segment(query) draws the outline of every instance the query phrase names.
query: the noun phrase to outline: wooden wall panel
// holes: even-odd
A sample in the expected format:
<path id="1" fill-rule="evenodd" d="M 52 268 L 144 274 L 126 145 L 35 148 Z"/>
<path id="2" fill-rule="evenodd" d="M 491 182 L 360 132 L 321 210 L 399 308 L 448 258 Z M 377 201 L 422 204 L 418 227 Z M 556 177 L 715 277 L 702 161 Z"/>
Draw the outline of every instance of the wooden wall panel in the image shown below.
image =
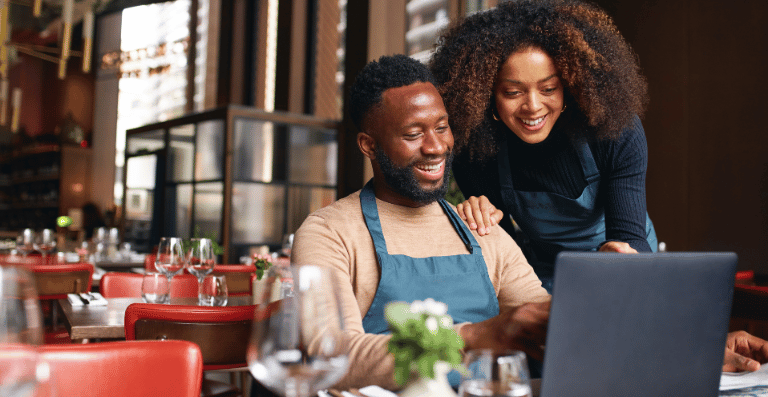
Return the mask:
<path id="1" fill-rule="evenodd" d="M 753 269 L 758 273 L 768 274 L 768 196 L 768 137 L 761 117 L 767 105 L 768 79 L 765 75 L 768 63 L 768 31 L 761 22 L 768 16 L 768 2 L 753 0 L 734 2 L 707 0 L 692 2 L 684 0 L 621 2 L 603 0 L 597 2 L 614 17 L 617 25 L 636 51 L 649 84 L 650 101 L 644 122 L 649 148 L 648 191 L 648 207 L 660 238 L 673 251 L 697 251 L 722 250 L 735 251 L 740 257 L 740 269 Z"/>

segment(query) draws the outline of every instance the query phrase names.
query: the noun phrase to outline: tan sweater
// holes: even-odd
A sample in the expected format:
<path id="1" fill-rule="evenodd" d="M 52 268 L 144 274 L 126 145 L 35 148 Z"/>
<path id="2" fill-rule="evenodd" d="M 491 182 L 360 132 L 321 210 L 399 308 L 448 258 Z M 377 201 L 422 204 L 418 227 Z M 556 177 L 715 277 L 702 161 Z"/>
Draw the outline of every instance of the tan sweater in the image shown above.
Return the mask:
<path id="1" fill-rule="evenodd" d="M 345 332 L 350 364 L 348 373 L 337 386 L 343 389 L 374 384 L 393 390 L 398 388 L 393 379 L 393 360 L 387 349 L 388 335 L 365 334 L 362 321 L 374 299 L 380 276 L 375 250 L 362 213 L 358 191 L 310 215 L 296 233 L 291 262 L 298 265 L 311 264 L 326 266 L 334 270 L 342 281 L 338 287 L 344 300 Z M 469 253 L 438 203 L 419 208 L 398 206 L 376 199 L 379 215 L 389 254 L 400 254 L 416 257 L 446 256 Z M 480 237 L 473 233 L 481 248 L 501 308 L 518 306 L 524 303 L 549 300 L 549 296 L 511 237 L 496 225 L 489 236 Z"/>

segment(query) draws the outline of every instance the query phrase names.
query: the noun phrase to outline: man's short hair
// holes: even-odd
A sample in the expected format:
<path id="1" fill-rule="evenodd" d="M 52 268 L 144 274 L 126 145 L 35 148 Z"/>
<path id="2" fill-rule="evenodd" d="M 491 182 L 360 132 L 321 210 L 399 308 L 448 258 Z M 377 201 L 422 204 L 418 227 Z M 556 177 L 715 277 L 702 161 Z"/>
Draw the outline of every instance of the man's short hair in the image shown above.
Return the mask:
<path id="1" fill-rule="evenodd" d="M 368 112 L 382 102 L 382 93 L 388 89 L 406 86 L 419 82 L 427 82 L 436 85 L 434 78 L 426 66 L 414 59 L 404 55 L 399 54 L 391 56 L 383 56 L 378 59 L 367 64 L 357 76 L 351 88 L 350 97 L 350 115 L 358 131 L 363 131 L 363 122 Z"/>

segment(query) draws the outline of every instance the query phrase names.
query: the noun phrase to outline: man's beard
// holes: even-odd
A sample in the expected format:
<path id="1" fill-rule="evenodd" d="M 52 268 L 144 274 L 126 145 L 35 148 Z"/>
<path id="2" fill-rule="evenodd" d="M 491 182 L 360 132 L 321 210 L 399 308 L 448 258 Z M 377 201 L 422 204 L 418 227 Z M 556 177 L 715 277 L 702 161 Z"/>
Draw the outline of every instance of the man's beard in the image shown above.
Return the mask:
<path id="1" fill-rule="evenodd" d="M 426 190 L 422 189 L 411 167 L 415 162 L 402 167 L 395 166 L 392 161 L 380 148 L 376 147 L 375 152 L 376 158 L 386 183 L 393 191 L 410 200 L 422 204 L 428 204 L 436 201 L 444 197 L 447 191 L 449 182 L 449 172 L 453 156 L 452 152 L 448 153 L 445 159 L 445 164 L 444 175 L 440 186 L 432 190 Z"/>

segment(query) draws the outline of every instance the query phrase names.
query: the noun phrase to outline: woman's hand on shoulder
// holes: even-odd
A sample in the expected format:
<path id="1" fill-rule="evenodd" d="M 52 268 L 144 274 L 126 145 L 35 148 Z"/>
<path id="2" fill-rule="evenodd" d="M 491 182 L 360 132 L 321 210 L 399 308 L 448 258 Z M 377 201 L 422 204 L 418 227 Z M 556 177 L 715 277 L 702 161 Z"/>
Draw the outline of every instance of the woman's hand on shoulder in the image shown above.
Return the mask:
<path id="1" fill-rule="evenodd" d="M 458 204 L 456 208 L 459 215 L 468 225 L 470 229 L 475 230 L 481 236 L 490 234 L 491 227 L 497 225 L 503 217 L 503 212 L 490 203 L 486 196 L 475 197 L 471 196 L 463 202 Z"/>
<path id="2" fill-rule="evenodd" d="M 638 253 L 638 251 L 630 246 L 628 243 L 619 241 L 608 241 L 600 247 L 599 252 L 611 252 L 632 254 L 633 253 Z"/>

